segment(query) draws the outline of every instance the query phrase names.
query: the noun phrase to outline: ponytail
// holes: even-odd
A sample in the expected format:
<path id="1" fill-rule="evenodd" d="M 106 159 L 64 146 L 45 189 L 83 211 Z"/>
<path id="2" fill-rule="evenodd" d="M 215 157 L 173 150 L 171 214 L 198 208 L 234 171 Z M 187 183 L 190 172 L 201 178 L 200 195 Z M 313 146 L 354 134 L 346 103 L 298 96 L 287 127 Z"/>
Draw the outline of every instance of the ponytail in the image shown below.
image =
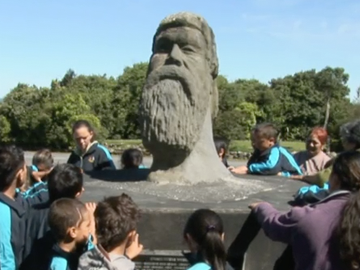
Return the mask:
<path id="1" fill-rule="evenodd" d="M 199 259 L 206 263 L 210 265 L 212 270 L 225 270 L 226 266 L 226 250 L 222 239 L 224 231 L 223 226 L 222 220 L 218 214 L 211 210 L 207 209 L 199 209 L 193 213 L 189 218 L 185 226 L 184 231 L 184 238 L 187 239 L 188 234 L 192 240 L 196 242 L 198 248 L 196 250 L 199 256 L 198 260 Z"/>
<path id="2" fill-rule="evenodd" d="M 348 201 L 343 210 L 340 222 L 338 231 L 339 235 L 339 239 L 340 257 L 347 267 L 349 269 L 354 270 L 360 268 L 360 192 L 358 191 L 351 195 Z"/>
<path id="3" fill-rule="evenodd" d="M 210 264 L 212 270 L 225 270 L 226 266 L 226 251 L 222 238 L 221 234 L 213 229 L 210 229 L 206 234 L 206 235 L 202 244 L 201 242 L 200 252 L 204 260 Z"/>

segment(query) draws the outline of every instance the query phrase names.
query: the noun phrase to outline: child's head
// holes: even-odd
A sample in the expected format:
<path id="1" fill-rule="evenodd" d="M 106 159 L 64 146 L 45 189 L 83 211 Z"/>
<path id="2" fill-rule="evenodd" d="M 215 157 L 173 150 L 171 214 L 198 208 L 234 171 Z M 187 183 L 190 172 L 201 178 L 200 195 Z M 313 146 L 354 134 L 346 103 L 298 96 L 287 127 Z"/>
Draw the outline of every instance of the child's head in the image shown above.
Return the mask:
<path id="1" fill-rule="evenodd" d="M 278 131 L 273 124 L 269 123 L 264 123 L 256 125 L 252 130 L 251 135 L 252 144 L 254 148 L 260 151 L 264 151 L 270 148 L 276 144 L 277 142 L 278 135 Z"/>
<path id="2" fill-rule="evenodd" d="M 220 138 L 216 137 L 217 138 L 214 138 L 215 147 L 218 154 L 220 158 L 221 159 L 225 158 L 225 154 L 226 156 L 228 142 L 224 138 Z"/>
<path id="3" fill-rule="evenodd" d="M 84 203 L 75 199 L 63 198 L 53 202 L 49 210 L 48 217 L 48 223 L 51 231 L 57 242 L 73 243 L 75 248 L 80 248 L 84 246 L 87 242 L 90 234 L 91 228 L 91 217 Z"/>
<path id="4" fill-rule="evenodd" d="M 124 151 L 121 158 L 121 164 L 123 169 L 137 168 L 141 165 L 143 160 L 143 156 L 141 151 L 137 149 L 132 148 Z"/>
<path id="5" fill-rule="evenodd" d="M 98 243 L 108 252 L 110 252 L 116 248 L 123 245 L 126 247 L 131 244 L 133 238 L 136 233 L 136 229 L 140 214 L 138 207 L 128 195 L 124 194 L 117 196 L 109 197 L 98 203 L 94 214 L 96 222 L 96 234 L 98 239 Z"/>
<path id="6" fill-rule="evenodd" d="M 223 270 L 225 269 L 226 261 L 226 250 L 223 242 L 224 238 L 224 229 L 222 220 L 218 214 L 211 210 L 207 209 L 199 209 L 190 216 L 184 228 L 184 238 L 188 244 L 189 248 L 192 253 L 197 253 L 204 260 L 210 263 L 212 269 Z"/>
<path id="7" fill-rule="evenodd" d="M 81 169 L 76 166 L 72 164 L 59 164 L 50 172 L 48 182 L 49 197 L 52 202 L 58 199 L 63 198 L 69 198 L 73 199 L 77 198 L 82 194 L 83 190 L 83 174 L 81 173 Z"/>
<path id="8" fill-rule="evenodd" d="M 74 139 L 78 148 L 82 151 L 86 151 L 90 144 L 94 141 L 95 137 L 95 133 L 94 129 L 88 121 L 84 120 L 77 120 L 73 125 L 72 130 Z"/>
<path id="9" fill-rule="evenodd" d="M 346 151 L 359 149 L 360 147 L 360 120 L 355 120 L 357 121 L 350 122 L 345 124 L 340 127 L 340 134 L 342 142 L 343 147 Z"/>
<path id="10" fill-rule="evenodd" d="M 32 164 L 36 166 L 39 172 L 40 171 L 46 171 L 50 170 L 53 166 L 54 162 L 51 151 L 48 149 L 44 149 L 37 151 L 34 155 L 32 160 Z"/>
<path id="11" fill-rule="evenodd" d="M 27 174 L 27 170 L 23 151 L 19 148 L 13 145 L 8 146 L 1 146 L 0 149 L 0 192 L 3 192 L 7 190 L 11 187 L 17 188 L 23 186 L 26 180 Z"/>
<path id="12" fill-rule="evenodd" d="M 347 200 L 346 204 L 342 211 L 336 237 L 339 239 L 339 246 L 337 249 L 340 253 L 341 258 L 344 260 L 345 264 L 344 268 L 349 269 L 359 269 L 360 261 L 359 241 L 360 237 L 359 227 L 360 221 L 360 152 L 356 151 L 350 151 L 339 154 L 336 158 L 334 162 L 332 171 L 329 182 L 330 188 L 331 191 L 342 190 L 350 191 L 351 194 Z"/>
<path id="13" fill-rule="evenodd" d="M 356 191 L 360 190 L 360 152 L 356 151 L 348 151 L 340 154 L 336 157 L 333 166 L 331 175 L 329 180 L 330 190 L 333 191 L 341 189 L 343 190 Z"/>

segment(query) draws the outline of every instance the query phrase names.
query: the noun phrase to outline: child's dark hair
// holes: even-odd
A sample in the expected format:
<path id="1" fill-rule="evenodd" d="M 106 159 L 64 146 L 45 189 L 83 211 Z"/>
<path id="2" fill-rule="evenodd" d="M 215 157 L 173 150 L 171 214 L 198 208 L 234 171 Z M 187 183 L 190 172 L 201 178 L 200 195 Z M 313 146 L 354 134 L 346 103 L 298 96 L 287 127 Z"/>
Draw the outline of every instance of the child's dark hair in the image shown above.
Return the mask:
<path id="1" fill-rule="evenodd" d="M 224 150 L 224 154 L 223 154 L 222 158 L 224 158 L 226 154 L 228 146 L 228 141 L 224 138 L 218 137 L 214 137 L 214 141 L 215 147 L 217 151 L 218 155 L 220 152 L 222 148 Z"/>
<path id="2" fill-rule="evenodd" d="M 117 196 L 109 197 L 98 203 L 94 214 L 96 222 L 96 234 L 98 238 L 98 241 L 105 250 L 109 252 L 124 242 L 130 232 L 136 230 L 137 224 L 140 217 L 140 213 L 138 207 L 128 195 L 124 194 Z"/>
<path id="3" fill-rule="evenodd" d="M 356 120 L 345 124 L 340 127 L 340 136 L 348 142 L 351 143 L 355 145 L 355 149 L 359 149 L 360 147 L 360 120 Z"/>
<path id="4" fill-rule="evenodd" d="M 95 137 L 96 133 L 94 128 L 93 127 L 90 123 L 89 121 L 85 120 L 79 120 L 75 122 L 72 127 L 72 133 L 73 133 L 78 129 L 82 127 L 86 127 L 88 130 L 88 131 L 93 133 L 95 135 L 92 137 Z"/>
<path id="5" fill-rule="evenodd" d="M 54 167 L 54 168 L 50 173 L 48 179 L 48 184 L 49 198 L 51 202 L 61 198 L 75 198 L 78 193 L 82 191 L 83 187 L 83 174 L 81 173 L 81 169 L 76 166 L 72 164 L 61 164 Z"/>
<path id="6" fill-rule="evenodd" d="M 78 200 L 74 199 L 67 198 L 63 198 L 53 202 L 49 210 L 48 217 L 48 222 L 51 232 L 58 242 L 59 241 L 66 239 L 68 228 L 79 226 L 83 220 L 83 216 L 87 210 L 85 204 Z"/>
<path id="7" fill-rule="evenodd" d="M 198 252 L 202 259 L 206 261 L 211 265 L 211 269 L 216 270 L 224 270 L 226 266 L 226 252 L 222 237 L 224 232 L 222 220 L 218 214 L 211 210 L 207 209 L 199 209 L 192 214 L 189 218 L 185 226 L 184 231 L 184 238 L 186 239 L 188 234 L 197 244 L 199 249 Z"/>
<path id="8" fill-rule="evenodd" d="M 23 150 L 13 145 L 8 146 L 0 146 L 0 191 L 3 191 L 10 187 L 13 182 L 16 175 L 20 169 L 24 167 L 25 161 Z"/>
<path id="9" fill-rule="evenodd" d="M 345 152 L 337 156 L 333 165 L 332 174 L 336 175 L 340 182 L 340 189 L 352 192 L 352 193 L 346 205 L 343 210 L 340 221 L 338 230 L 339 242 L 340 246 L 338 249 L 342 258 L 348 269 L 359 269 L 360 261 L 360 231 L 359 227 L 360 221 L 360 191 L 359 193 L 360 185 L 360 152 L 356 151 L 350 151 L 349 152 Z"/>
<path id="10" fill-rule="evenodd" d="M 259 134 L 260 137 L 268 139 L 274 139 L 276 143 L 279 133 L 278 129 L 272 124 L 270 123 L 260 123 L 262 124 L 257 124 L 252 130 L 253 133 L 255 133 Z"/>
<path id="11" fill-rule="evenodd" d="M 142 164 L 143 158 L 142 152 L 140 150 L 133 148 L 131 148 L 124 151 L 121 157 L 121 164 L 124 169 L 135 168 L 137 168 Z"/>
<path id="12" fill-rule="evenodd" d="M 54 161 L 51 151 L 48 149 L 43 149 L 36 152 L 33 157 L 32 162 L 33 165 L 37 166 L 40 164 L 44 164 L 49 170 L 53 165 Z"/>

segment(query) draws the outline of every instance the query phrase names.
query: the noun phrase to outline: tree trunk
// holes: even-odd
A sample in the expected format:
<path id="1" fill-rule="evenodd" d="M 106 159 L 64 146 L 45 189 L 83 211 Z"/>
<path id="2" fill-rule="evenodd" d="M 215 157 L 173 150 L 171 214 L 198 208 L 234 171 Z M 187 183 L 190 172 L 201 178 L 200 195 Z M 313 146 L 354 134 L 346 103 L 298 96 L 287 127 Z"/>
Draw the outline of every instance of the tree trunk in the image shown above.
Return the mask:
<path id="1" fill-rule="evenodd" d="M 330 108 L 330 97 L 328 97 L 326 105 L 326 110 L 324 124 L 323 128 L 327 130 L 328 120 L 329 122 Z M 327 148 L 326 146 L 327 152 L 328 155 L 330 152 L 330 138 L 328 135 Z"/>

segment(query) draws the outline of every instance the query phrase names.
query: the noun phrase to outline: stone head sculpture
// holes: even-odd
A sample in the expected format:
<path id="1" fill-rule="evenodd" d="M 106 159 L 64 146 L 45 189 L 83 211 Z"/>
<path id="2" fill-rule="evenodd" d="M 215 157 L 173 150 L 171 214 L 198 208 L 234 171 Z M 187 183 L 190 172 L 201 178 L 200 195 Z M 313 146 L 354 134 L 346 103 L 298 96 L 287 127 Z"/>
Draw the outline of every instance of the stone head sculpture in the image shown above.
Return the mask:
<path id="1" fill-rule="evenodd" d="M 154 181 L 189 182 L 209 181 L 213 179 L 207 179 L 208 174 L 204 170 L 211 170 L 207 166 L 213 166 L 228 177 L 230 175 L 220 162 L 215 150 L 212 132 L 212 119 L 216 116 L 218 107 L 218 94 L 216 84 L 216 78 L 218 74 L 218 61 L 214 33 L 203 17 L 194 14 L 185 12 L 168 16 L 160 24 L 154 36 L 151 56 L 148 71 L 146 83 L 143 90 L 139 113 L 142 134 L 143 144 L 153 154 L 153 164 L 149 178 Z M 219 172 L 213 177 L 220 181 Z"/>

